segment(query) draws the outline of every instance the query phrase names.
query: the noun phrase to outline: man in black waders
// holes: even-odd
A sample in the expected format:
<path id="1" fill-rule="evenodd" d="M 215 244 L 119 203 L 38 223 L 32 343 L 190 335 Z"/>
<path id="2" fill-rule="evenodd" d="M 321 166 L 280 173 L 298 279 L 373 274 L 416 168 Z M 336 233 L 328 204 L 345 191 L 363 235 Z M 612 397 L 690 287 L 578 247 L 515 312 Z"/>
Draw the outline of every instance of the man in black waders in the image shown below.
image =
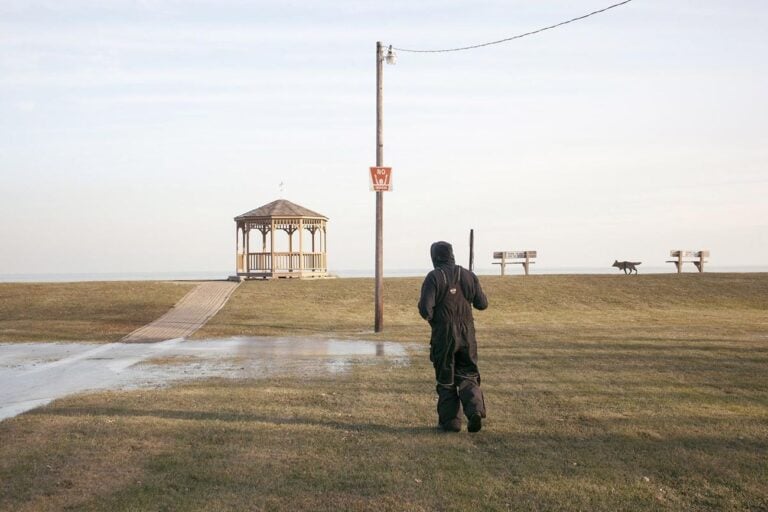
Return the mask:
<path id="1" fill-rule="evenodd" d="M 441 241 L 431 245 L 431 256 L 434 268 L 426 277 L 423 283 L 418 307 L 421 315 L 431 325 L 430 358 L 434 366 L 437 384 L 439 425 L 443 430 L 457 432 L 461 430 L 460 410 L 462 406 L 468 421 L 468 432 L 479 432 L 486 413 L 477 364 L 477 346 L 472 311 L 472 305 L 479 310 L 487 309 L 487 299 L 475 274 L 455 264 L 452 247 L 449 243 Z"/>

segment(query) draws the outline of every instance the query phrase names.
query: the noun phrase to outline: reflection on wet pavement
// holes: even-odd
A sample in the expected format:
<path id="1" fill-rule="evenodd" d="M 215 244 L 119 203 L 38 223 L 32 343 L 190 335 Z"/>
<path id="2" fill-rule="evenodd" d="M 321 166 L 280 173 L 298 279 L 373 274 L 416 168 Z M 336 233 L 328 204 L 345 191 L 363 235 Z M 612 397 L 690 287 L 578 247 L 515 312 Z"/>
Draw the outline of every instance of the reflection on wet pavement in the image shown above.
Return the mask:
<path id="1" fill-rule="evenodd" d="M 69 394 L 90 390 L 155 387 L 179 380 L 215 377 L 240 378 L 261 378 L 278 375 L 310 375 L 345 372 L 354 364 L 369 364 L 384 361 L 398 365 L 409 364 L 405 344 L 389 342 L 351 341 L 315 338 L 288 338 L 256 337 L 197 341 L 173 340 L 151 344 L 132 344 L 114 343 L 102 345 L 71 343 L 32 343 L 0 344 L 0 421 Z"/>

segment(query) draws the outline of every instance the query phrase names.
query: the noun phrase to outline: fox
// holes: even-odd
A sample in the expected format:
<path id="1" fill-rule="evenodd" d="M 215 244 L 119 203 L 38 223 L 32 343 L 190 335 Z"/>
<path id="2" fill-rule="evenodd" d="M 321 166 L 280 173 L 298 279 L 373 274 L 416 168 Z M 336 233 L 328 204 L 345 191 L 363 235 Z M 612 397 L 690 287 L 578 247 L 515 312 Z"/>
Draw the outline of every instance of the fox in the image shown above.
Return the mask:
<path id="1" fill-rule="evenodd" d="M 634 262 L 624 261 L 620 262 L 616 259 L 612 266 L 624 271 L 625 274 L 631 274 L 634 269 L 635 274 L 639 273 L 638 272 L 636 266 L 641 264 L 641 262 Z"/>

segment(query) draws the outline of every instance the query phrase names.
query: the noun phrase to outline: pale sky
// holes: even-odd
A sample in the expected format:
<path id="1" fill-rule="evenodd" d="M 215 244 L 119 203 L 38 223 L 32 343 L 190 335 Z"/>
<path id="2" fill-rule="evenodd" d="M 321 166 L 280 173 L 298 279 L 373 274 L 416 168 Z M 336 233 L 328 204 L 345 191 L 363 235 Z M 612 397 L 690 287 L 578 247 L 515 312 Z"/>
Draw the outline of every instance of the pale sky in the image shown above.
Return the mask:
<path id="1" fill-rule="evenodd" d="M 282 197 L 329 216 L 330 270 L 374 268 L 374 193 L 368 189 L 368 167 L 375 164 L 375 41 L 399 47 L 432 49 L 470 45 L 512 36 L 603 8 L 616 0 L 375 1 L 101 0 L 0 0 L 0 273 L 149 272 L 234 270 L 234 216 Z M 459 261 L 465 264 L 469 229 L 475 228 L 477 266 L 489 268 L 493 250 L 537 249 L 540 266 L 609 266 L 615 258 L 663 267 L 670 249 L 710 249 L 712 266 L 765 265 L 768 261 L 768 2 L 755 0 L 637 0 L 577 23 L 515 41 L 465 52 L 434 54 L 399 53 L 397 65 L 384 68 L 384 161 L 394 168 L 394 191 L 385 195 L 385 269 L 428 268 L 428 245 L 440 238 L 454 243 Z"/>

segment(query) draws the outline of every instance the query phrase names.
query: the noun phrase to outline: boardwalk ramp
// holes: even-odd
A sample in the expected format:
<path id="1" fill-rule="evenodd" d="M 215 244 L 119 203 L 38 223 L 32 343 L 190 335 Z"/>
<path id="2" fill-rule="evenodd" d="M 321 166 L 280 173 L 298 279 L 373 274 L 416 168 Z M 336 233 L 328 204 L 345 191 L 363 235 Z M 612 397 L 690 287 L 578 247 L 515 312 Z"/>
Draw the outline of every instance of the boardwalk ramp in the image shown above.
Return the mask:
<path id="1" fill-rule="evenodd" d="M 132 332 L 119 341 L 126 343 L 148 343 L 187 337 L 191 335 L 199 329 L 223 307 L 237 286 L 237 282 L 222 281 L 202 282 L 186 295 L 166 314 L 154 321 Z"/>

